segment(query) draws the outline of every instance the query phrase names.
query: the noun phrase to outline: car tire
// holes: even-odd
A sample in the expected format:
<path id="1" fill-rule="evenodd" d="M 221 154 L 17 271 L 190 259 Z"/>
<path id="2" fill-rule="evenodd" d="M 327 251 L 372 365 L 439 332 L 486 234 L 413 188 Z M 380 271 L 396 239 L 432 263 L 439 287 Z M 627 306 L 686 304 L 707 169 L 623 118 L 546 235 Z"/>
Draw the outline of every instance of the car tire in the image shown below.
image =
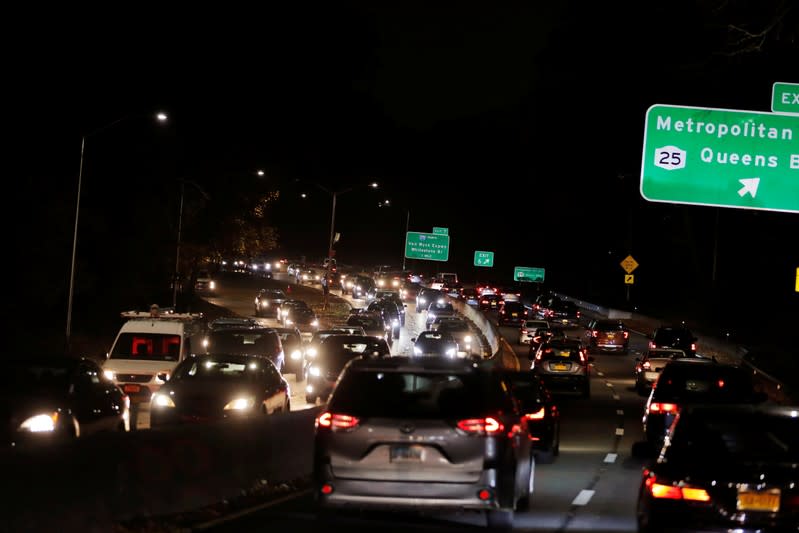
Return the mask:
<path id="1" fill-rule="evenodd" d="M 522 494 L 516 503 L 516 510 L 527 511 L 530 507 L 531 501 L 534 490 L 535 471 L 535 467 L 538 462 L 537 457 L 533 456 L 531 457 L 529 473 L 526 480 L 526 486 L 522 488 Z"/>
<path id="2" fill-rule="evenodd" d="M 489 529 L 503 531 L 510 531 L 513 526 L 514 511 L 505 509 L 494 509 L 486 511 L 486 524 Z"/>

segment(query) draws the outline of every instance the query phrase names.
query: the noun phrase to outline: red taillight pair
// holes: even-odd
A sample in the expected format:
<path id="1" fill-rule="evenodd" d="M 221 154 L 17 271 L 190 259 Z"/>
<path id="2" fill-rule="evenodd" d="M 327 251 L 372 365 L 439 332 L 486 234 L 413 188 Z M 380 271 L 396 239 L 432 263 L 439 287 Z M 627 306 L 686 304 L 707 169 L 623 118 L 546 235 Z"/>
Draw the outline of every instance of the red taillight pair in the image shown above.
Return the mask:
<path id="1" fill-rule="evenodd" d="M 487 417 L 483 418 L 465 419 L 457 421 L 457 428 L 470 434 L 489 435 L 498 434 L 504 430 L 504 425 L 498 420 L 492 417 Z"/>
<path id="2" fill-rule="evenodd" d="M 691 349 L 692 351 L 696 351 L 697 348 L 695 343 L 692 343 L 691 345 Z"/>
<path id="3" fill-rule="evenodd" d="M 662 499 L 685 500 L 703 502 L 708 502 L 712 499 L 705 489 L 683 485 L 666 484 L 662 483 L 650 472 L 644 472 L 647 476 L 645 483 L 647 489 L 654 498 Z"/>
<path id="4" fill-rule="evenodd" d="M 328 412 L 324 412 L 317 417 L 316 422 L 317 427 L 320 427 L 334 429 L 355 429 L 359 424 L 360 420 L 356 417 L 344 414 L 336 414 Z"/>

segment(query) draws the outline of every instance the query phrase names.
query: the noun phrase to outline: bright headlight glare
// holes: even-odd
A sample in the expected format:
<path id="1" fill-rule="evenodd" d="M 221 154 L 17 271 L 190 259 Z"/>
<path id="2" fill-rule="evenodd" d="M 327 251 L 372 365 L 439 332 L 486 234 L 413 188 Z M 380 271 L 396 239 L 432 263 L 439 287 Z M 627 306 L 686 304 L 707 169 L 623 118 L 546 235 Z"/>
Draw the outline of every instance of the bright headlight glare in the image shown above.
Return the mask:
<path id="1" fill-rule="evenodd" d="M 103 373 L 105 378 L 112 381 L 115 379 L 115 372 L 108 370 L 104 370 Z"/>
<path id="2" fill-rule="evenodd" d="M 255 397 L 240 397 L 242 398 L 237 398 L 231 401 L 225 405 L 224 410 L 243 410 L 250 409 L 254 406 L 255 402 Z"/>
<path id="3" fill-rule="evenodd" d="M 311 322 L 311 326 L 316 327 L 319 325 L 318 319 L 317 321 L 316 319 Z"/>
<path id="4" fill-rule="evenodd" d="M 313 358 L 314 357 L 317 355 L 317 349 L 312 347 L 307 349 L 306 353 L 308 356 Z"/>
<path id="5" fill-rule="evenodd" d="M 32 432 L 51 432 L 55 430 L 58 419 L 58 412 L 56 411 L 48 414 L 42 414 L 31 417 L 25 420 L 19 427 L 20 430 Z"/>
<path id="6" fill-rule="evenodd" d="M 317 377 L 321 376 L 321 371 L 319 367 L 317 366 L 311 366 L 309 370 L 310 374 Z"/>
<path id="7" fill-rule="evenodd" d="M 285 324 L 288 325 L 292 325 L 293 323 L 294 322 L 290 319 L 286 318 L 285 320 Z"/>
<path id="8" fill-rule="evenodd" d="M 302 358 L 302 352 L 299 350 L 293 350 L 291 354 L 291 359 L 294 360 L 298 360 Z"/>
<path id="9" fill-rule="evenodd" d="M 174 401 L 172 399 L 169 395 L 162 393 L 157 393 L 152 396 L 151 405 L 157 407 L 175 407 Z"/>
<path id="10" fill-rule="evenodd" d="M 213 281 L 212 280 L 209 284 L 210 289 L 212 289 L 212 290 L 216 288 L 216 283 Z"/>
<path id="11" fill-rule="evenodd" d="M 419 304 L 424 304 L 426 303 L 426 299 L 424 298 L 419 298 Z"/>
<path id="12" fill-rule="evenodd" d="M 392 319 L 392 324 L 393 326 L 397 326 L 399 325 L 399 321 L 396 319 Z"/>
<path id="13" fill-rule="evenodd" d="M 414 347 L 413 351 L 415 356 L 416 355 L 420 355 L 422 354 L 422 350 L 420 348 L 416 347 Z"/>
<path id="14" fill-rule="evenodd" d="M 471 343 L 472 341 L 472 337 L 470 335 L 466 335 L 464 338 L 464 341 L 467 343 Z"/>
<path id="15" fill-rule="evenodd" d="M 209 344 L 209 340 L 206 338 L 205 337 L 202 341 L 202 346 L 205 348 L 207 348 Z"/>
<path id="16" fill-rule="evenodd" d="M 450 356 L 454 356 L 456 354 L 456 350 L 453 348 L 451 348 L 446 350 L 446 355 Z"/>

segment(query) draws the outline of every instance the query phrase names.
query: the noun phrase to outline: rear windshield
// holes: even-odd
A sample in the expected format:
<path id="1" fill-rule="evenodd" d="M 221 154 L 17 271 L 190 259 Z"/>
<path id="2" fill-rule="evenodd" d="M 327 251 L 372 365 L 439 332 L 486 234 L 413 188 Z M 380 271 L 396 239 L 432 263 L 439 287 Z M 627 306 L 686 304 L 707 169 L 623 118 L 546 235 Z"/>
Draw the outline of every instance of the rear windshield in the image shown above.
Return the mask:
<path id="1" fill-rule="evenodd" d="M 271 355 L 280 351 L 281 347 L 280 339 L 277 333 L 273 331 L 231 330 L 227 331 L 212 332 L 209 336 L 207 350 L 210 353 L 217 353 L 236 354 Z"/>
<path id="2" fill-rule="evenodd" d="M 697 464 L 720 463 L 725 465 L 752 462 L 781 463 L 794 465 L 799 462 L 799 418 L 793 418 L 755 413 L 714 413 L 682 417 L 675 429 L 672 443 L 667 452 L 669 457 Z"/>
<path id="3" fill-rule="evenodd" d="M 573 346 L 563 345 L 547 345 L 542 350 L 542 360 L 556 360 L 577 361 L 581 361 L 579 348 Z"/>
<path id="4" fill-rule="evenodd" d="M 509 413 L 514 409 L 511 401 L 494 377 L 479 373 L 469 374 L 417 373 L 365 371 L 354 371 L 345 373 L 330 402 L 330 410 L 362 417 L 450 418 L 478 417 L 501 412 Z"/>
<path id="5" fill-rule="evenodd" d="M 596 330 L 605 332 L 622 331 L 625 329 L 623 324 L 615 323 L 598 323 L 594 326 Z"/>
<path id="6" fill-rule="evenodd" d="M 685 344 L 693 342 L 692 335 L 689 331 L 683 330 L 677 330 L 661 329 L 656 332 L 653 340 L 659 344 L 668 344 L 672 343 L 679 344 Z"/>
<path id="7" fill-rule="evenodd" d="M 723 402 L 749 401 L 753 393 L 754 388 L 750 375 L 737 367 L 721 367 L 714 364 L 706 364 L 686 365 L 674 363 L 670 363 L 663 370 L 653 393 L 653 398 L 662 400 L 712 403 Z"/>
<path id="8" fill-rule="evenodd" d="M 181 336 L 176 334 L 136 333 L 129 332 L 120 334 L 110 354 L 110 359 L 131 359 L 142 360 L 175 361 L 179 360 Z"/>

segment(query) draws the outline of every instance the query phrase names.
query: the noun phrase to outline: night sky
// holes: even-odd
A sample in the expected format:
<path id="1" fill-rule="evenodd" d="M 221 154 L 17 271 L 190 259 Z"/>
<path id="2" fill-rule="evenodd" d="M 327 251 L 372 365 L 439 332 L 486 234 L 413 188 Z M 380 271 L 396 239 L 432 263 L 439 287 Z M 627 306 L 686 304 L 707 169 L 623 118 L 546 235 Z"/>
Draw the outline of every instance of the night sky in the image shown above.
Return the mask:
<path id="1" fill-rule="evenodd" d="M 58 323 L 68 282 L 81 136 L 90 133 L 86 145 L 78 257 L 82 283 L 142 271 L 171 260 L 151 253 L 175 242 L 180 179 L 192 181 L 183 198 L 197 206 L 201 188 L 212 200 L 185 224 L 208 225 L 229 197 L 267 188 L 281 190 L 270 215 L 280 234 L 281 253 L 322 257 L 327 247 L 331 197 L 310 182 L 335 190 L 354 189 L 339 196 L 336 231 L 343 233 L 336 252 L 343 263 L 401 263 L 407 212 L 411 230 L 430 231 L 434 225 L 448 227 L 453 242 L 449 264 L 410 264 L 510 282 L 514 265 L 546 267 L 550 286 L 610 301 L 625 296 L 620 262 L 629 252 L 642 264 L 634 296 L 643 308 L 665 299 L 669 308 L 691 307 L 710 289 L 715 245 L 717 295 L 766 302 L 782 312 L 797 312 L 794 273 L 799 264 L 799 215 L 648 203 L 638 193 L 645 111 L 655 103 L 769 111 L 773 81 L 799 82 L 799 10 L 793 1 L 635 2 L 633 7 L 608 2 L 526 2 L 497 7 L 490 3 L 408 3 L 264 4 L 253 10 L 215 6 L 211 10 L 110 12 L 58 14 L 11 13 L 8 36 L 17 37 L 4 65 L 6 104 L 8 215 L 21 210 L 8 223 L 17 263 L 52 307 Z M 496 268 L 479 272 L 471 266 L 474 249 L 496 251 Z M 755 50 L 730 27 L 734 25 L 753 33 L 772 27 Z M 170 114 L 169 125 L 157 126 L 148 116 L 161 108 Z M 124 116 L 123 121 L 107 130 L 92 132 Z M 364 186 L 374 179 L 382 185 L 378 192 Z M 377 207 L 388 198 L 392 207 Z"/>

